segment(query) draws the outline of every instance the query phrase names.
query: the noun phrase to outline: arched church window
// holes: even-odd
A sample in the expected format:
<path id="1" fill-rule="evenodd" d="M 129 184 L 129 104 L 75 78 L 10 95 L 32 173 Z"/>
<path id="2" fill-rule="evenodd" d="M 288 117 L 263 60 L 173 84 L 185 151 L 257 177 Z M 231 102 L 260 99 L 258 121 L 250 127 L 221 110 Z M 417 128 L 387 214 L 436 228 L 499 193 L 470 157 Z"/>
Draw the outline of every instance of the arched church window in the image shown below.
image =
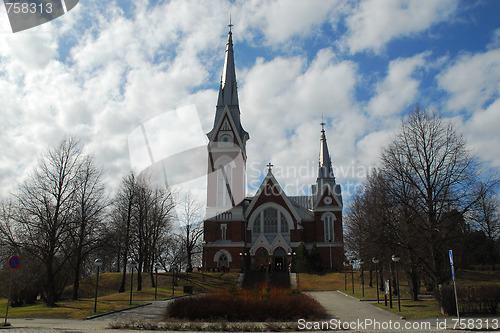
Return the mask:
<path id="1" fill-rule="evenodd" d="M 264 233 L 277 233 L 278 231 L 278 212 L 276 209 L 272 208 L 268 208 L 263 211 L 264 225 Z"/>
<path id="2" fill-rule="evenodd" d="M 217 168 L 217 206 L 228 207 L 226 206 L 231 206 L 230 189 L 232 185 L 232 168 L 230 163 L 225 163 L 227 159 L 223 159 Z"/>
<path id="3" fill-rule="evenodd" d="M 287 233 L 289 232 L 288 223 L 284 215 L 285 214 L 280 214 L 281 224 L 281 233 Z"/>
<path id="4" fill-rule="evenodd" d="M 261 213 L 260 215 L 259 213 L 254 222 L 253 228 L 253 232 L 256 233 L 261 233 Z"/>
<path id="5" fill-rule="evenodd" d="M 226 255 L 225 254 L 221 254 L 223 255 L 220 255 L 218 263 L 218 267 L 228 267 L 228 259 Z"/>
<path id="6" fill-rule="evenodd" d="M 325 242 L 333 242 L 334 240 L 334 220 L 332 215 L 326 215 L 324 219 L 325 235 Z"/>

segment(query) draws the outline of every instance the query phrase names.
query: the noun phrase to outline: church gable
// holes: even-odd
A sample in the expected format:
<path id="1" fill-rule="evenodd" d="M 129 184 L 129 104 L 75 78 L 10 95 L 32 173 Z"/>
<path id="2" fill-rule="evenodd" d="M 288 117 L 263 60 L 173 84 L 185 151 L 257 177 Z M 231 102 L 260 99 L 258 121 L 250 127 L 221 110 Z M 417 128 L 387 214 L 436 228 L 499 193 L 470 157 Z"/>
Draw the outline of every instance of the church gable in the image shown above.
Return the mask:
<path id="1" fill-rule="evenodd" d="M 246 218 L 250 217 L 255 210 L 262 205 L 266 203 L 271 202 L 275 203 L 285 208 L 292 217 L 294 221 L 295 226 L 300 223 L 301 219 L 300 216 L 293 205 L 288 198 L 279 184 L 270 171 L 266 177 L 259 188 L 256 194 L 252 199 L 245 213 Z"/>
<path id="2" fill-rule="evenodd" d="M 239 135 L 237 135 L 236 126 L 227 106 L 224 109 L 222 114 L 218 121 L 215 125 L 213 129 L 207 135 L 210 141 L 210 142 L 214 142 L 227 143 L 232 145 L 236 145 L 240 147 L 245 147 Z"/>
<path id="3" fill-rule="evenodd" d="M 325 188 L 321 196 L 317 199 L 315 204 L 314 206 L 314 210 L 342 210 L 342 203 L 343 202 L 339 201 L 338 196 L 333 193 L 332 192 L 330 187 L 329 186 L 325 186 Z"/>

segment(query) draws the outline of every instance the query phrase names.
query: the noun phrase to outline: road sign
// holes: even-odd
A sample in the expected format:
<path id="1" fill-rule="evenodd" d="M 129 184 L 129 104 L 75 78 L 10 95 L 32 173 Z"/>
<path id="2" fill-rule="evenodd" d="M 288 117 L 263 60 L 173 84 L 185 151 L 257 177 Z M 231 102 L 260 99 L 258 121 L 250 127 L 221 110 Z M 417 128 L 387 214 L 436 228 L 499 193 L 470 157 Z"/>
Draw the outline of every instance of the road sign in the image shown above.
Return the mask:
<path id="1" fill-rule="evenodd" d="M 18 256 L 11 256 L 9 260 L 9 265 L 12 269 L 16 269 L 18 268 L 20 264 L 20 260 Z"/>
<path id="2" fill-rule="evenodd" d="M 453 255 L 452 250 L 449 250 L 449 253 L 450 265 L 453 265 Z"/>

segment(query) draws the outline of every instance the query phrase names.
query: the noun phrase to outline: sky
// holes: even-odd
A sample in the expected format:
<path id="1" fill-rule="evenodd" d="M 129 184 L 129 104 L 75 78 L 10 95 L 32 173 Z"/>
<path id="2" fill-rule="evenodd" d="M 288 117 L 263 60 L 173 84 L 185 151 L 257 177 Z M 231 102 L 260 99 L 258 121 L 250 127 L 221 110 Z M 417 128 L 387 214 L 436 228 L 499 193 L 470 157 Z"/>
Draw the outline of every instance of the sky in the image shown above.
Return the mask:
<path id="1" fill-rule="evenodd" d="M 321 123 L 323 118 L 337 182 L 342 185 L 345 200 L 349 198 L 370 170 L 377 166 L 381 150 L 397 132 L 404 118 L 416 105 L 437 110 L 463 133 L 469 148 L 488 168 L 498 171 L 500 164 L 500 1 L 413 0 L 314 0 L 236 1 L 216 0 L 130 1 L 124 0 L 108 1 L 86 0 L 56 20 L 22 32 L 12 33 L 4 6 L 0 6 L 0 198 L 7 198 L 31 172 L 48 148 L 56 145 L 67 135 L 76 136 L 102 167 L 111 193 L 123 176 L 134 167 L 134 154 L 130 149 L 130 137 L 150 124 L 156 124 L 155 130 L 176 127 L 177 133 L 195 131 L 196 140 L 186 143 L 191 135 L 162 134 L 163 145 L 193 147 L 206 145 L 204 134 L 212 129 L 230 16 L 232 27 L 242 125 L 250 135 L 247 145 L 247 181 L 250 195 L 259 185 L 271 161 L 274 174 L 288 195 L 306 195 L 317 174 Z M 184 185 L 203 200 L 205 179 L 201 176 Z M 184 120 L 178 122 L 164 115 L 176 115 L 186 109 Z"/>

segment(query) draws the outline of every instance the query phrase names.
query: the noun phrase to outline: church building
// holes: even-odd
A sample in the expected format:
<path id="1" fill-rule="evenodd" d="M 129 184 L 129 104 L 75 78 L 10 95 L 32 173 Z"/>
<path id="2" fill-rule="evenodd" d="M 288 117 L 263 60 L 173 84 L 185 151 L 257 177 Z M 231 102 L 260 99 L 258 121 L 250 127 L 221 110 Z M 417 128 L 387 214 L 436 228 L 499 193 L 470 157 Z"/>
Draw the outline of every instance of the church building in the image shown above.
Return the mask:
<path id="1" fill-rule="evenodd" d="M 292 268 L 294 255 L 302 241 L 309 251 L 315 242 L 320 254 L 323 270 L 341 270 L 344 258 L 342 215 L 343 206 L 340 185 L 336 184 L 323 123 L 320 134 L 319 161 L 317 179 L 311 187 L 311 195 L 303 196 L 287 196 L 273 174 L 271 162 L 268 166 L 267 175 L 254 196 L 246 196 L 246 143 L 250 137 L 241 124 L 234 58 L 232 35 L 231 28 L 228 34 L 223 71 L 218 98 L 213 129 L 207 134 L 209 141 L 208 150 L 207 203 L 204 225 L 203 270 L 229 270 L 240 271 L 269 269 L 279 271 Z"/>

